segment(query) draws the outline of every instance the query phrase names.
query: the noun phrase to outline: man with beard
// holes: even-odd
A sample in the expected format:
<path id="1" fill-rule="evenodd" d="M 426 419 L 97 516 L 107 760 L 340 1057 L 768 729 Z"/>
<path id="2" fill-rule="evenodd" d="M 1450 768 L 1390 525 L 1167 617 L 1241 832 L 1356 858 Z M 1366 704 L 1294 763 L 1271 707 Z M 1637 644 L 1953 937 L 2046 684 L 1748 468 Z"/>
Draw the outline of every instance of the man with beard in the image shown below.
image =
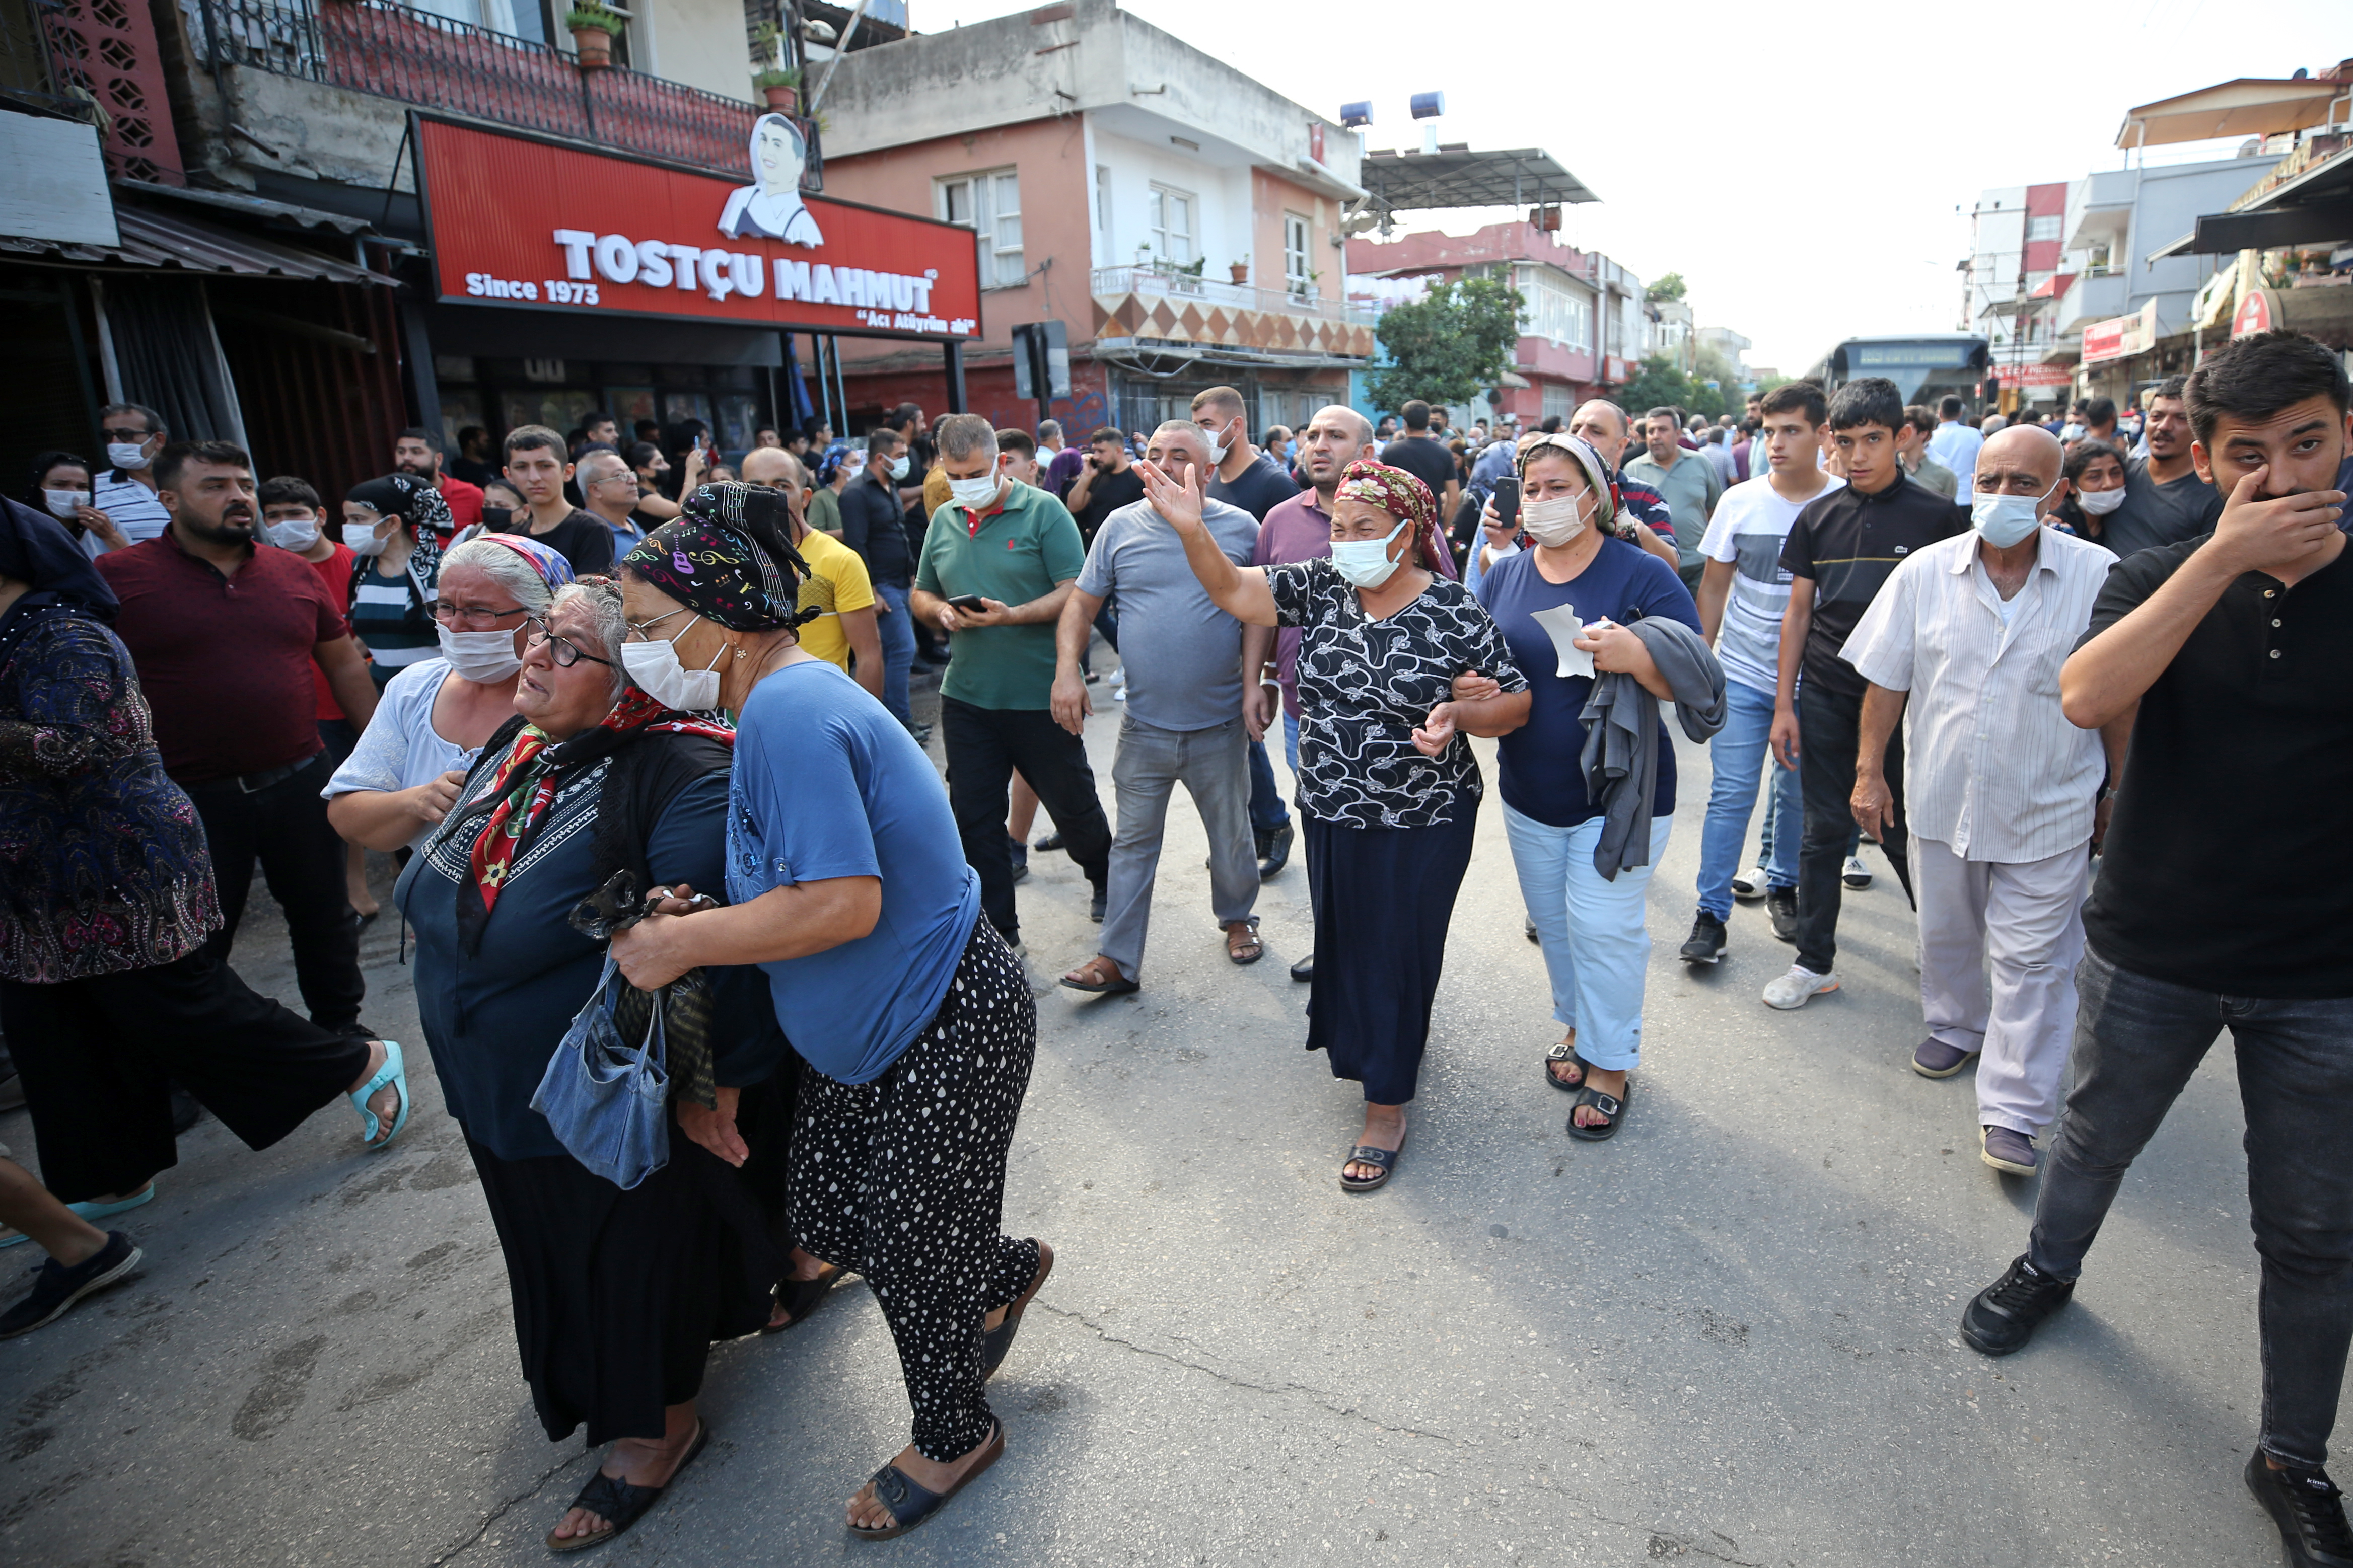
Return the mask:
<path id="1" fill-rule="evenodd" d="M 204 824 L 225 923 L 200 950 L 226 962 L 258 860 L 287 917 L 300 988 L 314 1025 L 339 1033 L 354 1033 L 364 990 L 358 962 L 358 921 L 348 901 L 343 845 L 329 823 L 322 793 L 332 771 L 317 729 L 313 668 L 322 673 L 349 722 L 364 731 L 376 708 L 376 691 L 345 620 L 313 569 L 290 549 L 256 549 L 262 513 L 248 454 L 226 441 L 166 446 L 153 462 L 159 497 L 173 519 L 164 535 L 100 558 L 99 569 L 121 602 L 114 629 L 133 658 L 165 773 L 187 793 Z"/>
<path id="2" fill-rule="evenodd" d="M 456 532 L 480 521 L 484 499 L 481 488 L 443 472 L 444 444 L 440 436 L 421 426 L 403 430 L 396 439 L 394 457 L 396 469 L 427 480 L 441 495 L 448 510 L 450 522 L 448 533 L 437 537 L 436 543 L 446 550 Z"/>
<path id="3" fill-rule="evenodd" d="M 1962 1335 L 1989 1356 L 2022 1350 L 2041 1321 L 2065 1303 L 2122 1181 L 2225 1026 L 2232 1033 L 2260 1286 L 2261 1422 L 2243 1479 L 2282 1531 L 2287 1562 L 2305 1566 L 2353 1563 L 2353 1531 L 2324 1466 L 2353 1332 L 2353 960 L 2337 938 L 2353 846 L 2330 810 L 2263 813 L 2258 831 L 2226 805 L 2263 785 L 2288 783 L 2300 799 L 2333 803 L 2353 786 L 2353 582 L 2337 478 L 2348 441 L 2348 381 L 2337 352 L 2298 332 L 2274 330 L 2230 342 L 2187 379 L 2195 468 L 2228 498 L 2211 534 L 2129 556 L 2114 569 L 2059 682 L 2065 717 L 2085 730 L 2127 721 L 2133 728 L 2100 872 L 2089 903 L 2067 1098 L 2045 1162 L 2028 1250 L 1964 1310 Z M 2108 1299 L 2105 1308 L 2129 1315 L 2139 1303 Z"/>
<path id="4" fill-rule="evenodd" d="M 2222 509 L 2222 498 L 2199 470 L 2192 455 L 2192 430 L 2185 401 L 2185 376 L 2173 376 L 2160 384 L 2151 399 L 2146 422 L 2147 458 L 2129 459 L 2126 468 L 2126 499 L 2103 522 L 2099 542 L 2123 559 L 2147 549 L 2177 543 L 2212 531 Z"/>

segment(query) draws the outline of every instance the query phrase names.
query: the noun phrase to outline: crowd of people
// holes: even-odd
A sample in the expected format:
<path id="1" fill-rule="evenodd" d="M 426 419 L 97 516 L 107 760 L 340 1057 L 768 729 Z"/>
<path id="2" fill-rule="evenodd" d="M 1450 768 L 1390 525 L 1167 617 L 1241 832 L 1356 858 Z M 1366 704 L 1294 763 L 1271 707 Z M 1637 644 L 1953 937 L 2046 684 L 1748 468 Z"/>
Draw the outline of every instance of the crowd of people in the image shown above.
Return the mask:
<path id="1" fill-rule="evenodd" d="M 1181 784 L 1208 839 L 1208 922 L 1237 967 L 1263 957 L 1258 893 L 1301 850 L 1312 925 L 1304 1045 L 1362 1100 L 1338 1184 L 1366 1194 L 1397 1178 L 1487 783 L 1472 737 L 1493 740 L 1501 822 L 1561 1034 L 1540 1058 L 1575 1140 L 1612 1140 L 1635 1113 L 1651 943 L 1645 910 L 1693 746 L 1712 746 L 1686 965 L 1719 964 L 1749 902 L 1791 956 L 1759 1000 L 1785 1013 L 1839 990 L 1838 920 L 1874 842 L 1916 913 L 1923 1077 L 1975 1072 L 1983 1163 L 2040 1182 L 2028 1247 L 1963 1313 L 1969 1345 L 2007 1355 L 2067 1300 L 2125 1173 L 2223 1026 L 2237 1047 L 2263 1288 L 2263 1425 L 2247 1475 L 2300 1563 L 2353 1560 L 2325 1455 L 2353 1326 L 2353 979 L 2327 942 L 2352 857 L 2325 812 L 2237 832 L 2218 802 L 2253 778 L 2353 784 L 2341 647 L 2353 628 L 2353 567 L 2342 566 L 2349 389 L 2336 353 L 2284 331 L 2235 341 L 2120 416 L 2104 399 L 2048 422 L 1907 405 L 1889 381 L 1778 384 L 1717 423 L 1597 400 L 1525 432 L 1410 402 L 1379 426 L 1343 404 L 1251 439 L 1244 393 L 1215 386 L 1148 432 L 999 429 L 980 416 L 892 409 L 854 446 L 816 421 L 722 460 L 704 432 L 518 426 L 501 437 L 403 431 L 389 470 L 337 500 L 223 443 L 174 441 L 149 409 L 105 409 L 106 466 L 49 452 L 0 528 L 0 1015 L 40 1148 L 40 1181 L 0 1155 L 0 1217 L 50 1258 L 0 1333 L 29 1332 L 138 1268 L 136 1243 L 99 1223 L 148 1201 L 198 1108 L 259 1149 L 343 1095 L 377 1151 L 409 1123 L 408 1054 L 364 1024 L 365 853 L 394 855 L 425 1040 L 504 1249 L 523 1375 L 546 1433 L 612 1447 L 546 1543 L 578 1551 L 631 1528 L 710 1438 L 697 1405 L 712 1342 L 796 1325 L 850 1271 L 869 1283 L 900 1353 L 913 1435 L 847 1503 L 848 1529 L 881 1540 L 921 1524 L 1006 1449 L 986 1392 L 1055 1255 L 1001 1230 L 1007 1155 L 1039 1040 L 1019 909 L 1032 852 L 1069 856 L 1101 932 L 1059 985 L 1089 997 L 1139 992 L 1169 805 Z M 244 985 L 228 956 L 255 868 L 285 911 L 304 1016 Z M 1084 740 L 1099 695 L 1120 708 L 1107 812 Z M 593 1059 L 621 1068 L 653 1109 L 566 1086 Z M 912 703 L 917 661 L 939 665 L 936 766 Z"/>

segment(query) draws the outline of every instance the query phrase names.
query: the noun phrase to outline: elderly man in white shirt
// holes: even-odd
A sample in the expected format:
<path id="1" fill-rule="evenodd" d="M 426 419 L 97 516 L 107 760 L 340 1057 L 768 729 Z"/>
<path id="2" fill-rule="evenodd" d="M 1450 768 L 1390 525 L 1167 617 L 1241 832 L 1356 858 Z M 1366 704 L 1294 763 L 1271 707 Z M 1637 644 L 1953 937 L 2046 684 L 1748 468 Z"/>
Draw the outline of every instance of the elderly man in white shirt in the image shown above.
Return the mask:
<path id="1" fill-rule="evenodd" d="M 2115 557 L 2105 548 L 2042 525 L 2065 495 L 2061 443 L 2037 426 L 2022 426 L 1987 439 L 1974 469 L 1972 531 L 1927 546 L 1897 568 L 1841 653 L 1870 683 L 1861 714 L 1854 817 L 1875 836 L 1891 815 L 1881 760 L 1909 699 L 1912 720 L 1905 773 L 1914 886 L 1918 902 L 1922 995 L 1929 1033 L 1912 1057 L 1915 1072 L 1948 1078 L 1980 1056 L 1977 1082 L 1981 1158 L 1997 1171 L 2031 1175 L 2038 1163 L 2033 1139 L 2057 1117 L 2061 1079 L 2076 1011 L 2074 973 L 2082 953 L 2090 848 L 2105 821 L 2103 766 L 2121 763 L 2128 721 L 2104 733 L 2075 729 L 2061 710 L 2059 670 L 2084 631 Z M 1983 975 L 1991 955 L 1990 998 Z"/>

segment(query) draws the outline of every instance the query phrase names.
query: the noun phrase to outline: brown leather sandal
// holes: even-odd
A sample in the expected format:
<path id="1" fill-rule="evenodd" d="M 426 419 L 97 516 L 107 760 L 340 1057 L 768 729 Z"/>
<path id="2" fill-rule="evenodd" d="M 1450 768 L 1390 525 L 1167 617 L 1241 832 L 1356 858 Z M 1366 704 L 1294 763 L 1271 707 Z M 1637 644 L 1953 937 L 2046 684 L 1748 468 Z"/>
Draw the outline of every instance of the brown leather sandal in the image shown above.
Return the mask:
<path id="1" fill-rule="evenodd" d="M 1264 947 L 1258 934 L 1259 918 L 1252 916 L 1225 923 L 1221 929 L 1225 931 L 1229 960 L 1238 965 L 1249 965 L 1256 963 L 1263 956 Z"/>
<path id="2" fill-rule="evenodd" d="M 1062 975 L 1059 983 L 1063 987 L 1092 994 L 1124 994 L 1139 991 L 1141 983 L 1126 978 L 1112 960 L 1099 953 L 1076 969 Z"/>

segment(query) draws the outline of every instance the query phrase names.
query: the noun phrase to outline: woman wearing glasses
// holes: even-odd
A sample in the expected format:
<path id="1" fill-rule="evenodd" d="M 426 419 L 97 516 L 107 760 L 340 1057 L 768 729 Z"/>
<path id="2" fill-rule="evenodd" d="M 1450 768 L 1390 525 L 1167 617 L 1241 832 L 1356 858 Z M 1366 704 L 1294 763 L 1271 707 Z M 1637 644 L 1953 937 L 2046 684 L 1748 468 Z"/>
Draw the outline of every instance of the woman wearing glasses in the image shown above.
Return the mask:
<path id="1" fill-rule="evenodd" d="M 331 823 L 348 842 L 385 852 L 404 852 L 421 844 L 448 811 L 480 748 L 512 716 L 528 625 L 547 613 L 554 591 L 573 580 L 566 558 L 544 544 L 522 535 L 493 533 L 459 544 L 439 560 L 433 615 L 438 655 L 402 668 L 384 689 L 373 721 L 324 790 Z"/>
<path id="2" fill-rule="evenodd" d="M 641 1518 L 709 1436 L 695 1408 L 710 1342 L 779 1325 L 770 1290 L 792 1265 L 769 1233 L 764 1205 L 780 1202 L 779 1154 L 790 1120 L 790 1057 L 757 969 L 706 969 L 712 1014 L 688 1050 L 687 1009 L 672 998 L 667 1062 L 681 1121 L 727 1093 L 754 1158 L 739 1173 L 673 1129 L 666 1164 L 627 1191 L 574 1160 L 531 1102 L 570 1021 L 597 988 L 606 950 L 570 922 L 573 909 L 627 870 L 638 887 L 722 887 L 732 732 L 716 718 L 676 712 L 630 683 L 621 665 L 626 629 L 619 590 L 594 578 L 563 586 L 523 634 L 512 710 L 459 788 L 455 805 L 409 861 L 395 897 L 416 933 L 417 1004 L 449 1112 L 462 1128 L 507 1264 L 522 1370 L 549 1439 L 561 1442 L 586 1423 L 587 1443 L 614 1447 L 545 1539 L 557 1552 L 598 1545 Z M 623 1024 L 642 1004 L 624 987 Z"/>

